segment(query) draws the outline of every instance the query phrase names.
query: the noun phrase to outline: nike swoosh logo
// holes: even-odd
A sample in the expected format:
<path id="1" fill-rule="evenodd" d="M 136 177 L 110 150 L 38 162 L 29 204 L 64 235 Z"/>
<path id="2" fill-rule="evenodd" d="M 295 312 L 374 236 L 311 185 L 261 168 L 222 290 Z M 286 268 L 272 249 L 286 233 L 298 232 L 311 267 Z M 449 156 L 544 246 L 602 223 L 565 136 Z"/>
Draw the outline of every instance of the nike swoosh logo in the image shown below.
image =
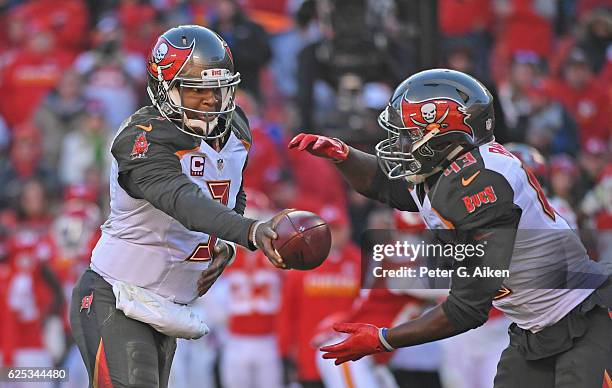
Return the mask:
<path id="1" fill-rule="evenodd" d="M 468 178 L 462 178 L 462 180 L 461 181 L 463 186 L 467 186 L 479 175 L 481 171 L 480 170 L 478 171 Z"/>
<path id="2" fill-rule="evenodd" d="M 140 125 L 136 125 L 136 127 L 137 127 L 144 130 L 144 131 L 149 132 L 152 130 L 152 126 L 150 123 L 148 126 Z"/>

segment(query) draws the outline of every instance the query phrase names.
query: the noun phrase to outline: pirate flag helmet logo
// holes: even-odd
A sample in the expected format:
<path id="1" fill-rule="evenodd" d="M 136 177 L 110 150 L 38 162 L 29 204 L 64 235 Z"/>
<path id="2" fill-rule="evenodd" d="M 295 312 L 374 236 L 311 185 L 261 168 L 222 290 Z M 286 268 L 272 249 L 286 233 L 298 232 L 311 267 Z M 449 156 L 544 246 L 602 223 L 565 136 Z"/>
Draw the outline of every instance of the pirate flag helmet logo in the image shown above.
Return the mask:
<path id="1" fill-rule="evenodd" d="M 442 170 L 459 155 L 475 147 L 493 140 L 494 115 L 491 93 L 478 81 L 465 73 L 444 69 L 434 69 L 418 73 L 408 78 L 397 87 L 386 109 L 379 114 L 378 123 L 387 133 L 387 138 L 376 145 L 377 158 L 382 169 L 390 179 L 404 178 L 417 183 Z"/>

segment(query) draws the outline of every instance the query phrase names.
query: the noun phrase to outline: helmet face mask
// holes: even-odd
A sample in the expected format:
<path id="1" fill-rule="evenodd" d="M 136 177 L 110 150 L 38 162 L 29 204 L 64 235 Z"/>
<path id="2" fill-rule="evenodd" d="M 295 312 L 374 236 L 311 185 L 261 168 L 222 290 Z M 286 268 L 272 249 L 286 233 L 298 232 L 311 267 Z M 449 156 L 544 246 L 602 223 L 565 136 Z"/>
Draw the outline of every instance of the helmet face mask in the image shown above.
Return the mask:
<path id="1" fill-rule="evenodd" d="M 179 117 L 182 126 L 181 130 L 187 132 L 192 135 L 204 138 L 208 140 L 222 137 L 227 133 L 235 107 L 235 97 L 236 87 L 240 81 L 240 73 L 233 75 L 226 69 L 210 69 L 202 71 L 202 78 L 176 77 L 169 86 L 168 97 L 168 103 L 175 117 Z M 186 101 L 186 89 L 206 89 L 211 91 L 215 101 L 214 108 L 209 111 L 190 108 Z M 224 74 L 220 77 L 213 79 L 208 75 L 213 72 Z M 224 123 L 219 123 L 219 117 L 225 117 Z M 220 125 L 225 125 L 221 130 Z"/>
<path id="2" fill-rule="evenodd" d="M 380 142 L 376 145 L 376 152 L 380 166 L 390 179 L 409 178 L 415 177 L 420 171 L 422 166 L 420 162 L 414 157 L 413 152 L 416 150 L 415 145 L 423 137 L 414 132 L 410 132 L 408 128 L 402 126 L 395 120 L 388 118 L 393 116 L 395 112 L 390 105 L 379 116 L 378 121 L 379 125 L 387 131 L 387 139 Z"/>
<path id="3" fill-rule="evenodd" d="M 233 60 L 228 46 L 215 32 L 199 26 L 181 26 L 165 32 L 159 39 L 150 56 L 148 69 L 149 77 L 148 93 L 151 100 L 161 113 L 165 117 L 174 123 L 178 129 L 190 135 L 209 140 L 221 138 L 228 133 L 235 108 L 235 90 L 240 81 L 240 73 L 234 73 Z M 210 90 L 215 101 L 212 109 L 203 110 L 199 109 L 203 96 L 191 97 L 197 89 Z"/>
<path id="4" fill-rule="evenodd" d="M 434 69 L 415 74 L 400 84 L 396 89 L 386 109 L 379 116 L 377 124 L 387 132 L 387 138 L 376 145 L 376 154 L 381 168 L 389 179 L 406 179 L 414 183 L 419 183 L 442 170 L 461 153 L 477 146 L 493 140 L 493 111 L 491 94 L 477 80 L 463 73 L 444 69 Z"/>

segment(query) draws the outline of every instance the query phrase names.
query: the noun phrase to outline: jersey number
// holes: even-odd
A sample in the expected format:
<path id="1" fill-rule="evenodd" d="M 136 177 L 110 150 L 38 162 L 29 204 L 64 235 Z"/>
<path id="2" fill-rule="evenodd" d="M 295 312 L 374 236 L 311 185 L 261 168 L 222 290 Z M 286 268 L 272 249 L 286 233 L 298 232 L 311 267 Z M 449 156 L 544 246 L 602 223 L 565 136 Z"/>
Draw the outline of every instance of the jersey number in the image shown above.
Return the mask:
<path id="1" fill-rule="evenodd" d="M 212 199 L 218 201 L 222 204 L 227 206 L 229 199 L 230 186 L 231 180 L 222 180 L 220 181 L 206 181 L 207 187 L 211 195 Z M 213 235 L 210 235 L 208 241 L 205 243 L 198 245 L 190 256 L 185 260 L 190 261 L 206 261 L 212 259 L 212 251 L 215 245 L 217 237 Z"/>
<path id="2" fill-rule="evenodd" d="M 538 199 L 544 211 L 554 222 L 556 218 L 555 216 L 555 212 L 553 208 L 549 203 L 544 193 L 542 188 L 537 179 L 530 169 L 526 168 L 523 168 L 527 175 L 529 184 L 533 187 L 537 194 Z"/>
<path id="3" fill-rule="evenodd" d="M 471 152 L 469 152 L 457 158 L 457 160 L 451 163 L 449 167 L 444 171 L 444 176 L 448 176 L 452 172 L 458 173 L 461 169 L 469 166 L 477 162 Z M 461 163 L 461 165 L 457 163 Z"/>
<path id="4" fill-rule="evenodd" d="M 230 292 L 231 302 L 228 308 L 232 314 L 239 315 L 245 315 L 257 313 L 262 314 L 273 314 L 277 312 L 280 304 L 280 280 L 277 273 L 269 270 L 257 270 L 247 272 L 241 270 L 231 271 L 227 278 L 230 286 Z"/>

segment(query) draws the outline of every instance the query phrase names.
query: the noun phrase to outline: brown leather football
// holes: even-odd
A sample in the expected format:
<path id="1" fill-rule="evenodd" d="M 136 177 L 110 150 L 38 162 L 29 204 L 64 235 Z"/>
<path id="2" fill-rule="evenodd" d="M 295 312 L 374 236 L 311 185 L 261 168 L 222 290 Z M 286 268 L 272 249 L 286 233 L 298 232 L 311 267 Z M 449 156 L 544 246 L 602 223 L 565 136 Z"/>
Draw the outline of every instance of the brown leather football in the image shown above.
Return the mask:
<path id="1" fill-rule="evenodd" d="M 294 210 L 286 214 L 278 223 L 275 230 L 278 235 L 278 239 L 273 241 L 273 245 L 289 268 L 301 270 L 308 270 L 313 269 L 322 264 L 329 254 L 331 246 L 331 232 L 326 222 L 317 215 L 310 212 L 298 210 Z"/>

